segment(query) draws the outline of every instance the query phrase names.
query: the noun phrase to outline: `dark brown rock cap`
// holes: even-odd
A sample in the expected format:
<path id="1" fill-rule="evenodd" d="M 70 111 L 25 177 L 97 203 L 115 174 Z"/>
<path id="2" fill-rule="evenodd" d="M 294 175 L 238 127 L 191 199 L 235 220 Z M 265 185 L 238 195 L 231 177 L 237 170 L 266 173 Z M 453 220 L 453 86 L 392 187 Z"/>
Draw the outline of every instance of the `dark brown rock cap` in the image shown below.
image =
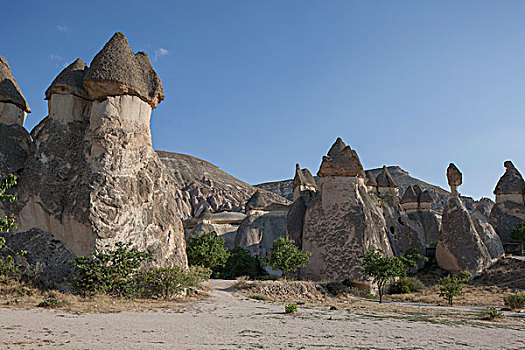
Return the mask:
<path id="1" fill-rule="evenodd" d="M 447 169 L 447 178 L 449 186 L 460 186 L 462 183 L 462 174 L 456 166 L 452 163 L 450 163 Z"/>
<path id="2" fill-rule="evenodd" d="M 399 186 L 397 182 L 390 173 L 387 167 L 383 166 L 382 170 L 378 175 L 376 180 L 377 184 L 378 187 L 382 187 L 399 188 Z"/>
<path id="3" fill-rule="evenodd" d="M 260 190 L 257 190 L 247 202 L 245 206 L 247 207 L 245 208 L 249 210 L 254 209 L 261 209 L 265 208 L 268 204 L 264 197 L 263 196 Z"/>
<path id="4" fill-rule="evenodd" d="M 367 181 L 366 185 L 369 186 L 377 187 L 377 183 L 376 180 L 371 171 L 365 171 Z"/>
<path id="5" fill-rule="evenodd" d="M 10 103 L 14 104 L 26 112 L 31 113 L 30 108 L 21 91 L 17 83 L 12 74 L 11 68 L 4 56 L 0 56 L 0 102 Z"/>
<path id="6" fill-rule="evenodd" d="M 515 167 L 511 161 L 505 161 L 504 164 L 506 171 L 499 180 L 493 193 L 497 195 L 502 194 L 521 194 L 525 192 L 525 182 L 522 177 L 520 173 Z"/>
<path id="7" fill-rule="evenodd" d="M 296 164 L 296 170 L 294 178 L 293 188 L 295 189 L 297 187 L 302 185 L 305 186 L 315 187 L 316 189 L 316 184 L 315 180 L 310 172 L 307 168 L 301 169 L 299 165 L 300 164 Z"/>
<path id="8" fill-rule="evenodd" d="M 346 145 L 341 138 L 337 138 L 337 139 L 330 149 L 327 156 L 324 156 L 319 170 L 317 175 L 321 177 L 326 176 L 337 176 L 360 177 L 364 178 L 366 176 L 362 165 L 356 151 L 351 149 L 351 147 Z"/>
<path id="9" fill-rule="evenodd" d="M 417 203 L 418 201 L 418 197 L 412 186 L 409 186 L 406 190 L 403 196 L 400 201 L 401 204 L 408 203 Z"/>
<path id="10" fill-rule="evenodd" d="M 109 96 L 122 95 L 128 94 L 137 96 L 155 108 L 165 97 L 161 81 L 157 74 L 154 70 L 146 53 L 143 52 L 133 53 L 127 40 L 123 33 L 117 32 L 113 36 L 106 44 L 100 52 L 94 57 L 84 78 L 84 87 L 87 91 L 91 99 L 102 100 Z"/>
<path id="11" fill-rule="evenodd" d="M 434 201 L 434 200 L 428 190 L 426 190 L 422 192 L 419 198 L 419 202 L 424 203 L 433 203 Z"/>
<path id="12" fill-rule="evenodd" d="M 83 80 L 87 70 L 87 65 L 79 58 L 78 58 L 61 72 L 54 80 L 45 93 L 46 100 L 50 99 L 52 94 L 58 93 L 59 94 L 72 94 L 85 99 L 88 99 L 88 92 L 84 89 Z"/>

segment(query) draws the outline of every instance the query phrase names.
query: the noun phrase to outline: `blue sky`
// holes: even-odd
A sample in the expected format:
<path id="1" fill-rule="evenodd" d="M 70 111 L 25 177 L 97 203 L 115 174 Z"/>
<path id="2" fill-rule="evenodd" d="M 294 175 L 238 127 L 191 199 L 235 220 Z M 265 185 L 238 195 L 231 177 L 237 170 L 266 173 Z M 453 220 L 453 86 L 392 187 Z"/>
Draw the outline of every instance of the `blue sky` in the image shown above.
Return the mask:
<path id="1" fill-rule="evenodd" d="M 125 1 L 42 1 L 4 0 L 0 25 L 2 40 L 0 55 L 6 56 L 17 80 L 33 111 L 27 119 L 26 128 L 31 129 L 48 113 L 43 92 L 63 67 L 79 57 L 88 63 L 115 31 L 124 31 L 134 51 L 147 51 L 163 82 L 167 98 L 152 114 L 153 143 L 156 149 L 185 153 L 208 160 L 233 175 L 251 184 L 293 177 L 296 162 L 316 173 L 323 156 L 338 135 L 357 151 L 365 168 L 397 164 L 418 178 L 447 188 L 445 172 L 449 162 L 454 162 L 463 173 L 462 194 L 478 197 L 490 195 L 503 170 L 503 160 L 511 159 L 518 168 L 525 171 L 525 38 L 525 1 L 379 1 L 293 0 Z"/>

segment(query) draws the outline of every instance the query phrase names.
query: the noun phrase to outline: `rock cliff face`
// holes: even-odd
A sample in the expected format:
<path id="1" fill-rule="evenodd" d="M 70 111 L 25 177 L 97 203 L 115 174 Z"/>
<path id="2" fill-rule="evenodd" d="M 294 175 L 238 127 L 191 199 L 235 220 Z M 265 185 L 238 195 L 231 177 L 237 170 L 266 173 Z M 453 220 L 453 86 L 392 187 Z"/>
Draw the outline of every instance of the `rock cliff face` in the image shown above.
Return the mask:
<path id="1" fill-rule="evenodd" d="M 19 230 L 24 231 L 36 228 L 49 232 L 59 239 L 76 255 L 88 255 L 118 241 L 130 241 L 139 249 L 155 250 L 158 263 L 164 265 L 174 264 L 187 266 L 183 229 L 174 194 L 179 190 L 151 144 L 150 118 L 152 109 L 164 98 L 161 83 L 145 53 L 133 54 L 126 39 L 121 33 L 116 33 L 95 57 L 88 68 L 81 60 L 75 61 L 58 76 L 46 92 L 50 114 L 31 132 L 35 148 L 28 160 L 21 179 L 19 201 Z"/>
<path id="2" fill-rule="evenodd" d="M 338 147 L 340 143 L 338 139 L 327 156 L 323 159 L 323 163 L 330 166 L 323 165 L 318 187 L 319 191 L 313 198 L 306 210 L 304 221 L 302 244 L 303 250 L 313 253 L 310 262 L 301 272 L 302 276 L 309 279 L 318 280 L 322 279 L 341 280 L 348 278 L 357 283 L 366 283 L 366 279 L 363 274 L 360 256 L 370 249 L 381 249 L 391 256 L 392 252 L 388 238 L 386 223 L 377 201 L 368 194 L 364 180 L 365 176 L 356 153 L 348 151 L 350 147 L 343 144 Z M 326 171 L 332 169 L 336 170 L 333 174 Z M 345 159 L 349 157 L 354 159 Z"/>
<path id="3" fill-rule="evenodd" d="M 160 158 L 164 164 L 169 170 L 180 188 L 175 194 L 179 210 L 183 219 L 187 219 L 193 216 L 198 216 L 205 206 L 208 205 L 212 212 L 233 211 L 242 211 L 246 202 L 256 192 L 257 188 L 243 182 L 221 170 L 220 168 L 206 161 L 190 156 L 176 153 L 157 151 Z M 261 190 L 261 194 L 268 203 L 277 203 L 288 204 L 291 202 L 280 196 L 265 190 Z"/>

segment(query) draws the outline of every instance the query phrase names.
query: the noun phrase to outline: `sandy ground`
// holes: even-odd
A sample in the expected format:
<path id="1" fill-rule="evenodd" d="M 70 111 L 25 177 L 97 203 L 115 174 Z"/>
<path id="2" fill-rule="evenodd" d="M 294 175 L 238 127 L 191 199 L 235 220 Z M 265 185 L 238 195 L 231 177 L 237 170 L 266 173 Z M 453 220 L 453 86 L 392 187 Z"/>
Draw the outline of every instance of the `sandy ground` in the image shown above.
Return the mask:
<path id="1" fill-rule="evenodd" d="M 484 327 L 477 324 L 450 324 L 389 317 L 372 317 L 343 310 L 329 311 L 327 307 L 300 307 L 299 314 L 289 315 L 283 313 L 283 304 L 255 301 L 232 291 L 233 281 L 214 280 L 210 283 L 213 290 L 210 298 L 175 311 L 157 311 L 79 314 L 48 310 L 0 309 L 0 349 L 33 349 L 37 348 L 86 349 L 287 349 L 464 349 L 525 349 L 525 327 L 488 324 Z"/>

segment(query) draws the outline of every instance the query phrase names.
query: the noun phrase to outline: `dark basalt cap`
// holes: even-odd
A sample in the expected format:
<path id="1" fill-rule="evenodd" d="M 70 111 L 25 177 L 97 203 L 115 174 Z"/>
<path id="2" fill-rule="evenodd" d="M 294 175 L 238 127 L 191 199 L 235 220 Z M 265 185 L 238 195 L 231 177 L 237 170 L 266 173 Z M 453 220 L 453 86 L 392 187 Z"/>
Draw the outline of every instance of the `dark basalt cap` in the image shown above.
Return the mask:
<path id="1" fill-rule="evenodd" d="M 258 189 L 247 202 L 245 206 L 247 210 L 248 209 L 261 209 L 265 208 L 268 204 L 266 200 L 263 198 L 262 194 Z"/>
<path id="2" fill-rule="evenodd" d="M 84 87 L 92 99 L 102 100 L 109 96 L 122 95 L 136 95 L 149 104 L 154 108 L 165 98 L 161 80 L 154 70 L 146 53 L 140 52 L 133 54 L 128 42 L 123 33 L 117 32 L 113 36 L 106 44 L 103 48 L 94 58 L 84 78 Z"/>
<path id="3" fill-rule="evenodd" d="M 452 163 L 450 163 L 447 169 L 447 178 L 449 186 L 460 186 L 462 183 L 462 174 L 456 166 Z"/>
<path id="4" fill-rule="evenodd" d="M 400 199 L 400 203 L 404 204 L 405 203 L 417 203 L 418 201 L 418 197 L 414 190 L 412 186 L 409 186 L 406 190 L 401 200 Z"/>
<path id="5" fill-rule="evenodd" d="M 322 163 L 318 172 L 317 175 L 321 177 L 326 176 L 337 176 L 360 177 L 364 178 L 366 176 L 362 165 L 356 151 L 352 150 L 350 146 L 347 146 L 339 137 L 329 150 L 328 155 L 323 157 Z"/>
<path id="6" fill-rule="evenodd" d="M 297 187 L 302 185 L 305 186 L 315 187 L 316 189 L 316 184 L 315 180 L 310 172 L 307 168 L 301 169 L 299 165 L 300 164 L 296 164 L 296 172 L 294 178 L 293 188 L 295 189 Z"/>
<path id="7" fill-rule="evenodd" d="M 433 203 L 434 201 L 434 200 L 430 194 L 427 190 L 426 190 L 422 192 L 420 197 L 419 200 L 422 203 Z"/>
<path id="8" fill-rule="evenodd" d="M 369 186 L 377 187 L 377 183 L 376 180 L 371 171 L 367 171 L 365 172 L 367 181 L 366 185 Z"/>
<path id="9" fill-rule="evenodd" d="M 212 214 L 208 205 L 205 205 L 203 210 L 202 211 L 198 216 L 199 219 L 210 219 L 212 218 Z"/>
<path id="10" fill-rule="evenodd" d="M 10 103 L 14 104 L 29 114 L 31 112 L 30 108 L 21 91 L 17 83 L 12 74 L 11 68 L 4 56 L 0 56 L 0 102 Z"/>
<path id="11" fill-rule="evenodd" d="M 54 80 L 45 93 L 45 98 L 49 100 L 52 94 L 58 93 L 61 94 L 72 94 L 85 99 L 88 99 L 87 91 L 84 89 L 83 80 L 87 70 L 87 65 L 79 58 L 78 58 L 61 72 Z"/>
<path id="12" fill-rule="evenodd" d="M 397 182 L 392 176 L 385 165 L 383 168 L 381 172 L 377 177 L 376 181 L 378 187 L 382 187 L 399 188 L 399 186 Z"/>
<path id="13" fill-rule="evenodd" d="M 504 165 L 506 169 L 505 173 L 502 176 L 499 180 L 493 193 L 497 195 L 502 194 L 521 194 L 525 192 L 525 183 L 520 172 L 516 169 L 511 161 L 505 161 Z"/>
<path id="14" fill-rule="evenodd" d="M 415 193 L 418 197 L 420 197 L 422 193 L 422 191 L 421 187 L 417 184 L 416 184 L 412 186 Z"/>

